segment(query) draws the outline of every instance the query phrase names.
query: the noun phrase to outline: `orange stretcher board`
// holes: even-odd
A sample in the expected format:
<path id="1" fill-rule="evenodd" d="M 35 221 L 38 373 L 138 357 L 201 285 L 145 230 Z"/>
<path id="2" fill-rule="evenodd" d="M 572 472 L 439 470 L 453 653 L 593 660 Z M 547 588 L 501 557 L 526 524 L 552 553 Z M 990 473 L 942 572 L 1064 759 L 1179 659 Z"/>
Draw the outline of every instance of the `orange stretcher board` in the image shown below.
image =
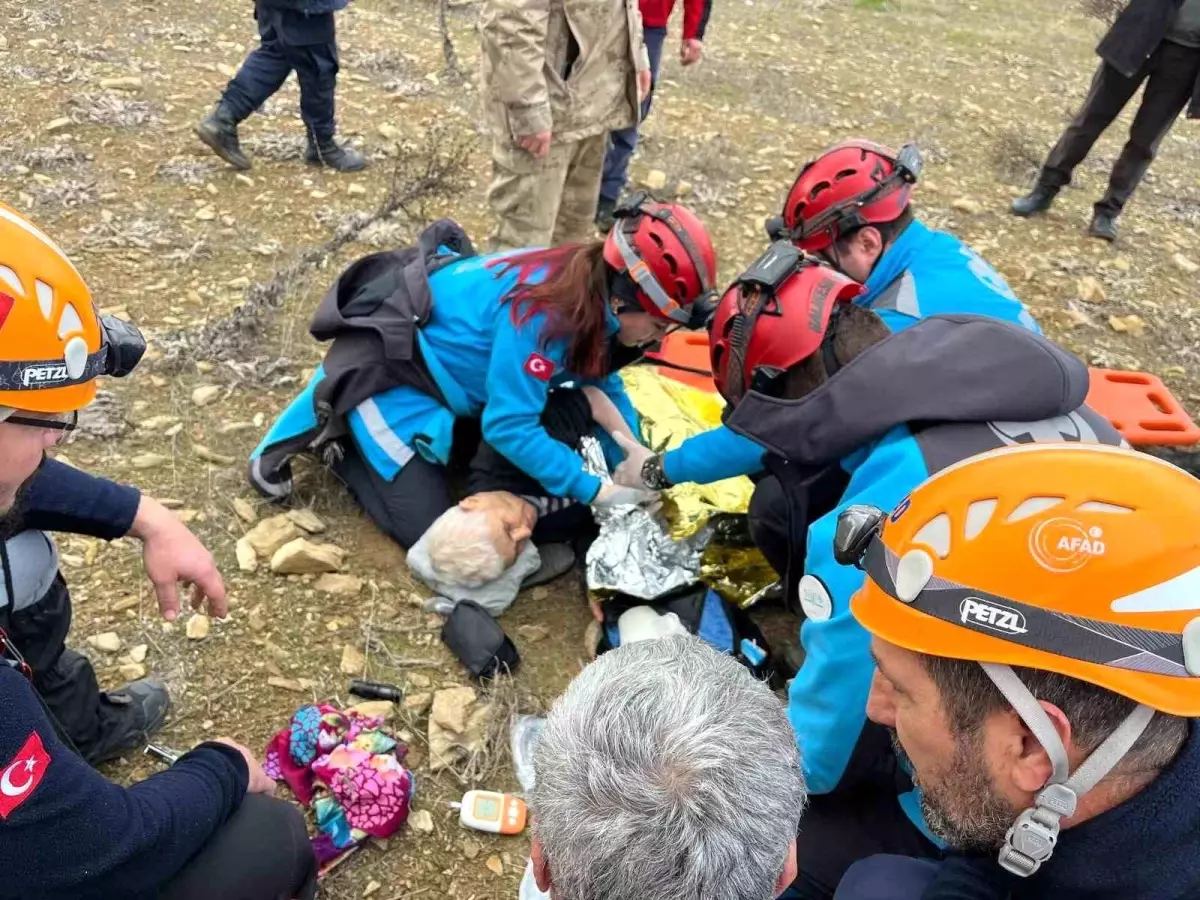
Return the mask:
<path id="1" fill-rule="evenodd" d="M 1154 375 L 1131 371 L 1090 368 L 1090 389 L 1086 399 L 1089 406 L 1109 420 L 1128 442 L 1136 446 L 1168 445 L 1185 446 L 1200 443 L 1200 429 L 1162 381 Z M 716 391 L 710 372 L 710 360 L 707 336 L 704 332 L 678 331 L 667 336 L 658 352 L 645 354 L 649 362 L 659 361 L 667 364 L 656 367 L 661 374 L 702 390 Z"/>
<path id="2" fill-rule="evenodd" d="M 1090 388 L 1086 401 L 1089 406 L 1107 418 L 1130 444 L 1137 446 L 1162 445 L 1184 446 L 1200 443 L 1200 429 L 1158 376 L 1139 372 L 1090 368 Z"/>

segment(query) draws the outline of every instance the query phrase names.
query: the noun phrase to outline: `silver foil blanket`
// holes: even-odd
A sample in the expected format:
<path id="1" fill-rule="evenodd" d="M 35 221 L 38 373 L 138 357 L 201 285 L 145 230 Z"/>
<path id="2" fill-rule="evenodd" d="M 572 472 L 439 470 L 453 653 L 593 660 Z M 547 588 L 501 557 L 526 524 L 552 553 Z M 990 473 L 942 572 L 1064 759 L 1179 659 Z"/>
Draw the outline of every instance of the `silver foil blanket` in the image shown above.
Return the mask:
<path id="1" fill-rule="evenodd" d="M 587 580 L 589 590 L 602 594 L 620 593 L 644 600 L 653 600 L 675 590 L 697 583 L 700 579 L 701 557 L 712 532 L 707 525 L 686 539 L 677 540 L 670 537 L 668 524 L 656 510 L 630 505 L 592 511 L 601 531 L 587 553 Z M 611 483 L 600 442 L 590 435 L 582 440 L 579 448 L 587 469 L 607 483 Z"/>

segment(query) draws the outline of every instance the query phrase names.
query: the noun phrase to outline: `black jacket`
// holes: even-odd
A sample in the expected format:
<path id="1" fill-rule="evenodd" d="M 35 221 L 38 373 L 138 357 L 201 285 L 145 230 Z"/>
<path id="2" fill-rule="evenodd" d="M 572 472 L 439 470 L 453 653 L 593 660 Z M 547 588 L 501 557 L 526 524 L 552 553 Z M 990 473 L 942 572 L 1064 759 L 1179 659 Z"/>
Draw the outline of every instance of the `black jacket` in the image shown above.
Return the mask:
<path id="1" fill-rule="evenodd" d="M 292 11 L 310 15 L 319 15 L 333 13 L 346 8 L 351 0 L 255 0 L 259 5 L 271 9 Z"/>
<path id="2" fill-rule="evenodd" d="M 1097 52 L 1105 62 L 1127 77 L 1133 77 L 1164 39 L 1183 0 L 1131 0 L 1098 45 Z M 1200 118 L 1200 79 L 1198 79 L 1187 114 L 1189 118 Z"/>
<path id="3" fill-rule="evenodd" d="M 222 744 L 204 744 L 186 754 L 170 768 L 126 789 L 110 782 L 60 743 L 29 682 L 0 659 L 0 867 L 0 900 L 150 900 L 201 849 L 241 803 L 249 780 L 246 763 L 238 751 Z"/>

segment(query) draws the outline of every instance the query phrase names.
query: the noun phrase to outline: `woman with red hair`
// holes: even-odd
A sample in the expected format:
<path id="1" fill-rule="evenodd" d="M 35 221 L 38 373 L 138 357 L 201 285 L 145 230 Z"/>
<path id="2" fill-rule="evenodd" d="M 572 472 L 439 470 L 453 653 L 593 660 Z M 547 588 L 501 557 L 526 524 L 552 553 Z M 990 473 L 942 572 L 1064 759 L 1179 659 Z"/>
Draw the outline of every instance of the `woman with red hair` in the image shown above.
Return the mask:
<path id="1" fill-rule="evenodd" d="M 704 327 L 705 299 L 711 295 L 716 272 L 716 253 L 703 223 L 687 209 L 640 196 L 632 200 L 604 242 L 456 258 L 429 275 L 433 312 L 416 333 L 421 362 L 441 397 L 407 384 L 371 396 L 347 415 L 343 457 L 333 467 L 373 519 L 402 546 L 409 548 L 452 503 L 446 475 L 457 421 L 479 420 L 483 441 L 541 485 L 546 495 L 599 506 L 631 500 L 631 492 L 588 473 L 575 449 L 551 437 L 541 420 L 550 393 L 566 385 L 595 385 L 611 398 L 636 436 L 637 418 L 616 371 L 675 327 Z M 313 415 L 311 397 L 300 396 L 274 425 L 254 455 L 300 431 L 296 418 Z M 323 376 L 319 369 L 306 395 Z M 613 463 L 622 458 L 611 446 Z"/>

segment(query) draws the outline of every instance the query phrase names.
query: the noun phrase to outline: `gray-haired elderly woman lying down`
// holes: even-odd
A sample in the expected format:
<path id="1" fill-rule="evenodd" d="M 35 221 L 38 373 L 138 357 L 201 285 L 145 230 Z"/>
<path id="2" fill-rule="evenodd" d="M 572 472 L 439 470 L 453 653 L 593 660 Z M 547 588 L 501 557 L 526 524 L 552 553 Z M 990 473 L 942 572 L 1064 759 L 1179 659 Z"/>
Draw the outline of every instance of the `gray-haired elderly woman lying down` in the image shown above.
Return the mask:
<path id="1" fill-rule="evenodd" d="M 497 615 L 510 605 L 520 588 L 543 583 L 567 572 L 597 533 L 590 507 L 563 498 L 547 497 L 541 485 L 484 442 L 471 462 L 467 480 L 468 496 L 439 516 L 408 552 L 408 564 L 415 574 L 437 593 L 453 601 L 470 599 Z M 598 389 L 586 387 L 552 392 L 541 423 L 554 438 L 576 449 L 583 438 L 600 434 L 636 441 L 616 406 Z M 643 491 L 630 491 L 628 502 L 637 503 L 651 498 Z"/>

